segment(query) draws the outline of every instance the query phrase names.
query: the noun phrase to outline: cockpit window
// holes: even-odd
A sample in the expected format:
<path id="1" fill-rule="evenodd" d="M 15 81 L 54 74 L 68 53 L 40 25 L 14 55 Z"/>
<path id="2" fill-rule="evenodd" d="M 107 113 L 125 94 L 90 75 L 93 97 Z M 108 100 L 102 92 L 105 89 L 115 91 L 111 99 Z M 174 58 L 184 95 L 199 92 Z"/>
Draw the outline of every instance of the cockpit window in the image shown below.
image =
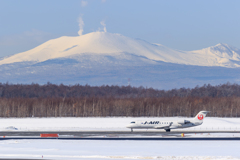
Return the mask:
<path id="1" fill-rule="evenodd" d="M 136 123 L 134 121 L 130 123 Z"/>

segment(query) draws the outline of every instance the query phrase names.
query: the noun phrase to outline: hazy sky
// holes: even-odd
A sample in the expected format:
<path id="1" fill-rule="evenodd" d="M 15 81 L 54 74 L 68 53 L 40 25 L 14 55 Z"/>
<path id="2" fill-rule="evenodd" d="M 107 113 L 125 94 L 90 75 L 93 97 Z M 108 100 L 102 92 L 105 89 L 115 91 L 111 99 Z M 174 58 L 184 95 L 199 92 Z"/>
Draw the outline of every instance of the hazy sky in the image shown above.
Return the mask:
<path id="1" fill-rule="evenodd" d="M 79 0 L 23 0 L 19 1 L 13 0 L 0 0 L 0 57 L 6 56 L 28 50 L 48 40 L 62 36 L 77 36 L 79 29 L 79 17 L 82 17 L 83 34 L 99 30 L 103 30 L 103 26 L 105 23 L 107 32 L 115 33 L 119 33 L 125 36 L 133 38 L 139 38 L 152 43 L 158 43 L 179 50 L 193 50 L 200 49 L 221 43 L 226 43 L 234 46 L 240 49 L 240 10 L 239 8 L 240 4 L 239 0 L 170 0 L 87 0 L 83 1 Z"/>

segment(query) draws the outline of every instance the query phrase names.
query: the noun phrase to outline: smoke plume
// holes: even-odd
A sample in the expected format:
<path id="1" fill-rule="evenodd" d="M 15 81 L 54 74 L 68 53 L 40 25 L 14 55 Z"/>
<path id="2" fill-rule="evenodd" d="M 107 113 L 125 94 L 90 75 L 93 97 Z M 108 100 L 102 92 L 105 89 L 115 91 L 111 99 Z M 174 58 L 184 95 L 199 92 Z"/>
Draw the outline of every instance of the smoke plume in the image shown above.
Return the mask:
<path id="1" fill-rule="evenodd" d="M 88 2 L 83 0 L 81 2 L 81 6 L 83 7 L 87 6 Z"/>
<path id="2" fill-rule="evenodd" d="M 104 32 L 107 32 L 105 21 L 101 21 L 100 23 L 104 28 L 103 27 Z"/>
<path id="3" fill-rule="evenodd" d="M 81 36 L 83 32 L 83 29 L 84 23 L 81 15 L 78 19 L 79 27 L 78 35 Z"/>

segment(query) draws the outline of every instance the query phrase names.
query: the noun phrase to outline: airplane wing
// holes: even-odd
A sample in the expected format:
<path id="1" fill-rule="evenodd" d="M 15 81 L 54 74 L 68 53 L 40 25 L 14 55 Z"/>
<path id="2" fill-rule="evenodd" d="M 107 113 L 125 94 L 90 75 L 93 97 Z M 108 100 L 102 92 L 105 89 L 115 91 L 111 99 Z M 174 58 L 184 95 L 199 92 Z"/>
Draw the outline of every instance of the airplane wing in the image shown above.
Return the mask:
<path id="1" fill-rule="evenodd" d="M 157 129 L 161 129 L 168 128 L 173 124 L 171 123 L 169 124 L 164 124 L 158 125 L 153 128 Z"/>

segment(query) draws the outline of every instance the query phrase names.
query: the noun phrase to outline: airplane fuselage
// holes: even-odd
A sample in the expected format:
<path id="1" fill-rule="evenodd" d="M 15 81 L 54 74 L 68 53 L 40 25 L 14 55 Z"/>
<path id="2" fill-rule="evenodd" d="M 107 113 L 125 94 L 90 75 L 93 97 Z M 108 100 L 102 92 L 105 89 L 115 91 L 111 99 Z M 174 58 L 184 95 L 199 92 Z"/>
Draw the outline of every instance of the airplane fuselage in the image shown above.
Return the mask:
<path id="1" fill-rule="evenodd" d="M 172 120 L 166 121 L 133 121 L 128 125 L 125 127 L 132 129 L 130 130 L 137 129 L 163 129 L 167 131 L 168 132 L 172 129 L 183 128 L 194 127 L 202 124 L 204 119 L 208 112 L 209 111 L 200 111 L 192 120 L 188 120 L 170 121 Z"/>
<path id="2" fill-rule="evenodd" d="M 179 124 L 179 122 L 175 121 L 133 121 L 135 122 L 131 122 L 127 127 L 127 128 L 138 129 L 145 129 L 147 128 L 152 129 L 150 128 L 155 129 L 170 129 L 181 128 L 185 128 L 197 126 L 203 124 L 201 123 L 191 122 L 184 124 Z"/>

